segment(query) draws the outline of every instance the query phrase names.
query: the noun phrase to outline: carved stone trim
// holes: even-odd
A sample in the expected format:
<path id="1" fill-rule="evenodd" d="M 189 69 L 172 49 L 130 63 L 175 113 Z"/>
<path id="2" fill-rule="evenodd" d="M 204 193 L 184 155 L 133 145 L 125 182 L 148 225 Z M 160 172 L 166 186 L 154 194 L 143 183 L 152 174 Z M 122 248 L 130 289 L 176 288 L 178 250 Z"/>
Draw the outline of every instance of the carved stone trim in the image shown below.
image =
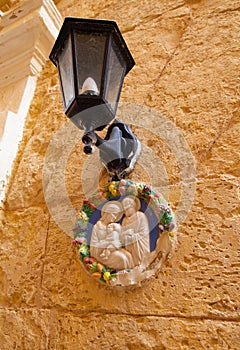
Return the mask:
<path id="1" fill-rule="evenodd" d="M 51 0 L 30 0 L 8 12 L 1 14 L 0 31 L 1 62 L 0 69 L 0 73 L 1 79 L 0 84 L 0 88 L 7 86 L 29 75 L 39 75 L 44 64 L 48 56 L 52 46 L 58 34 L 62 21 L 61 16 L 54 4 Z"/>
<path id="2" fill-rule="evenodd" d="M 4 198 L 7 186 L 7 179 L 10 178 L 12 165 L 17 153 L 18 145 L 22 138 L 25 120 L 34 92 L 36 84 L 36 80 L 47 60 L 52 47 L 55 41 L 62 23 L 62 19 L 60 14 L 52 0 L 29 0 L 24 2 L 7 12 L 0 12 L 0 112 L 0 162 L 1 166 L 0 179 L 0 201 Z"/>

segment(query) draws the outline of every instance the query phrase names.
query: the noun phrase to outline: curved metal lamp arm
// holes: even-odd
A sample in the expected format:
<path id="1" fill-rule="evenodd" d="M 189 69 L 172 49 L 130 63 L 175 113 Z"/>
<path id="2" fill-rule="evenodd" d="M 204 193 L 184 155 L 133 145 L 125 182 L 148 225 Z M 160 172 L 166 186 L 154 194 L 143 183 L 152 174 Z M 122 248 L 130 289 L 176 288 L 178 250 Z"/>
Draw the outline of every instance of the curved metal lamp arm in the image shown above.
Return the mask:
<path id="1" fill-rule="evenodd" d="M 85 145 L 83 150 L 87 154 L 92 154 L 94 151 L 94 145 L 99 148 L 101 160 L 108 172 L 111 180 L 119 180 L 123 178 L 130 173 L 133 169 L 136 162 L 139 157 L 141 150 L 141 144 L 137 137 L 133 133 L 130 127 L 119 119 L 115 119 L 113 123 L 108 127 L 106 135 L 104 139 L 103 139 L 93 131 L 88 132 L 83 136 L 82 141 Z"/>

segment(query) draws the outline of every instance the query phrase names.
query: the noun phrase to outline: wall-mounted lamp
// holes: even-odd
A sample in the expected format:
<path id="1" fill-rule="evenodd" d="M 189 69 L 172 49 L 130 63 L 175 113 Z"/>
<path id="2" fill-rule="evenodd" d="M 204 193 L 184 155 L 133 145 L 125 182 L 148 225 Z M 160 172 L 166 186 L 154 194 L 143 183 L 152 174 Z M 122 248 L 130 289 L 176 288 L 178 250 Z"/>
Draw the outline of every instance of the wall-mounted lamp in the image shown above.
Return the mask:
<path id="1" fill-rule="evenodd" d="M 141 144 L 128 125 L 115 118 L 116 112 L 124 77 L 134 65 L 134 61 L 120 32 L 116 23 L 112 21 L 71 18 L 66 18 L 49 58 L 58 68 L 65 113 L 76 126 L 84 131 L 83 140 L 85 153 L 92 154 L 95 145 L 99 148 L 101 160 L 106 167 L 112 181 L 102 189 L 100 189 L 85 201 L 77 216 L 76 226 L 74 230 L 74 241 L 81 261 L 92 276 L 107 284 L 114 286 L 125 286 L 137 284 L 153 275 L 158 267 L 160 269 L 170 252 L 175 239 L 174 226 L 174 220 L 171 210 L 162 196 L 153 190 L 149 185 L 136 183 L 123 179 L 132 169 L 140 153 Z M 104 129 L 108 128 L 104 140 L 96 132 Z"/>
<path id="2" fill-rule="evenodd" d="M 94 143 L 100 150 L 100 156 L 111 177 L 117 180 L 122 178 L 132 170 L 140 152 L 140 143 L 129 127 L 118 119 L 114 120 L 116 112 L 122 86 L 125 75 L 131 70 L 135 63 L 115 21 L 74 18 L 65 19 L 57 39 L 50 55 L 50 59 L 58 68 L 60 82 L 65 113 L 76 126 L 84 131 L 83 141 L 85 145 L 84 152 L 88 154 L 92 153 Z M 114 121 L 108 129 L 105 139 L 100 138 L 95 132 L 103 129 L 113 121 Z"/>

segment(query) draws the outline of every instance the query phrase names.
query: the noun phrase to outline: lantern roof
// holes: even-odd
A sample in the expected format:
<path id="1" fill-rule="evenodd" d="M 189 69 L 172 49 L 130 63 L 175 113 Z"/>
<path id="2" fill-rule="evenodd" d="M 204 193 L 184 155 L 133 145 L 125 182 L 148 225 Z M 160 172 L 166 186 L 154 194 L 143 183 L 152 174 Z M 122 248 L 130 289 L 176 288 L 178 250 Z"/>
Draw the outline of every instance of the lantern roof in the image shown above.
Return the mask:
<path id="1" fill-rule="evenodd" d="M 102 34 L 106 33 L 108 34 L 112 34 L 115 41 L 126 63 L 126 70 L 125 75 L 132 69 L 135 64 L 135 62 L 120 31 L 116 22 L 114 21 L 106 20 L 90 19 L 82 18 L 66 17 L 63 24 L 56 41 L 53 47 L 49 57 L 52 62 L 57 66 L 57 58 L 59 53 L 62 49 L 62 44 L 72 30 L 77 30 L 83 33 L 93 33 Z"/>

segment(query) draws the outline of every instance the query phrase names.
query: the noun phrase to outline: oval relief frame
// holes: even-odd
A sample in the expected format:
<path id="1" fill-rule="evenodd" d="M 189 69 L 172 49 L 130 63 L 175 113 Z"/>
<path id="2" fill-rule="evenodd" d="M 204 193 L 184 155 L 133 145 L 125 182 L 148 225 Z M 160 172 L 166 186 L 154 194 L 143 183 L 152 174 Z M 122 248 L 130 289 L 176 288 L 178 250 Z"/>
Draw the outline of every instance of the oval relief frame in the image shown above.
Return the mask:
<path id="1" fill-rule="evenodd" d="M 139 285 L 145 280 L 155 275 L 162 267 L 173 251 L 177 240 L 177 236 L 173 212 L 162 195 L 156 192 L 147 184 L 134 182 L 130 180 L 115 181 L 100 189 L 84 202 L 81 208 L 77 213 L 76 225 L 73 229 L 74 235 L 74 245 L 80 260 L 86 270 L 92 277 L 109 286 L 116 287 L 123 287 Z"/>

